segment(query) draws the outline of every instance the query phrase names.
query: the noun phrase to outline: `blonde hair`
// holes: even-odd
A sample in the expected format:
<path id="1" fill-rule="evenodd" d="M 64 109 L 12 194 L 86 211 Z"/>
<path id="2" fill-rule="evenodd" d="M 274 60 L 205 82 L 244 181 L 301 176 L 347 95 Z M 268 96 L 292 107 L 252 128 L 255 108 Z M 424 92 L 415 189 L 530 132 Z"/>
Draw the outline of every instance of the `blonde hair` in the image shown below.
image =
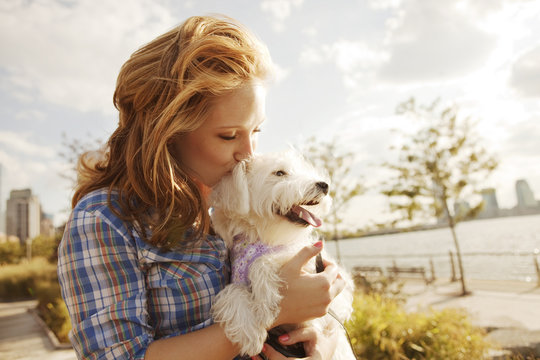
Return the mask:
<path id="1" fill-rule="evenodd" d="M 193 228 L 191 239 L 199 238 L 208 231 L 210 222 L 203 194 L 195 182 L 172 156 L 168 145 L 176 136 L 196 130 L 206 118 L 215 99 L 243 86 L 250 81 L 266 79 L 270 73 L 271 61 L 266 47 L 244 27 L 230 18 L 209 16 L 188 18 L 183 24 L 160 36 L 135 52 L 120 70 L 114 95 L 114 103 L 119 112 L 119 125 L 109 139 L 100 160 L 96 160 L 95 153 L 83 154 L 79 161 L 79 180 L 72 201 L 72 207 L 87 193 L 107 186 L 109 193 L 109 203 L 112 190 L 118 191 L 121 210 L 117 215 L 136 224 L 146 224 L 137 228 L 146 240 L 155 245 L 167 248 L 187 239 L 183 234 L 189 229 Z M 147 229 L 151 229 L 151 238 L 147 238 Z"/>

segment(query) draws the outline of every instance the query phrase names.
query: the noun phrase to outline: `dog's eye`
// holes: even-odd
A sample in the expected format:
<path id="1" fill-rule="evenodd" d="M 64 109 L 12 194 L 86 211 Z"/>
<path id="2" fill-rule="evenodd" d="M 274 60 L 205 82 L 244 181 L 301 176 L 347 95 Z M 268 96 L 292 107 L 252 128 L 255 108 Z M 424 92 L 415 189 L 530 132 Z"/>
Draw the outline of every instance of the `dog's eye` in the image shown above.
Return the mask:
<path id="1" fill-rule="evenodd" d="M 275 172 L 274 175 L 279 176 L 284 176 L 288 174 L 286 172 L 282 170 L 279 170 Z"/>

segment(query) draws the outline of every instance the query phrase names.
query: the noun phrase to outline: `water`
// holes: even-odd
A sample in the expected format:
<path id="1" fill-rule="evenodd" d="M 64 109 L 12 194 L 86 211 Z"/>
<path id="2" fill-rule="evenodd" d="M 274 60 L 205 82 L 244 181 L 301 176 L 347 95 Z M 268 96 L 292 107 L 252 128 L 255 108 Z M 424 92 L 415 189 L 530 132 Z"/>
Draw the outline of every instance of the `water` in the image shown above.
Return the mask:
<path id="1" fill-rule="evenodd" d="M 536 282 L 537 276 L 534 260 L 534 255 L 540 262 L 540 215 L 532 215 L 481 220 L 460 223 L 455 227 L 462 255 L 465 277 L 473 279 L 531 281 Z M 431 230 L 350 239 L 338 241 L 343 263 L 348 270 L 357 265 L 366 266 L 380 266 L 384 269 L 392 265 L 393 261 L 399 266 L 424 266 L 429 272 L 430 266 L 430 258 L 433 262 L 436 278 L 448 278 L 452 275 L 449 251 L 453 252 L 457 272 L 457 261 L 453 239 L 449 227 Z M 335 255 L 335 242 L 327 242 L 326 247 L 329 252 Z"/>

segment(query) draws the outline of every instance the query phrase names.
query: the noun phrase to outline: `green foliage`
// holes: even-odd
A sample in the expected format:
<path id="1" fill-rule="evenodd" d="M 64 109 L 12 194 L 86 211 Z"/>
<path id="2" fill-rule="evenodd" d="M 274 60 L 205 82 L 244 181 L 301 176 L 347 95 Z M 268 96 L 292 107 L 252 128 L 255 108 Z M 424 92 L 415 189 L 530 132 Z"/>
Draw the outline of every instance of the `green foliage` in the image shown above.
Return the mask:
<path id="1" fill-rule="evenodd" d="M 49 262 L 53 263 L 57 263 L 57 251 L 59 243 L 63 235 L 59 234 L 53 237 L 49 237 L 40 235 L 32 240 L 32 257 L 41 257 L 46 258 Z"/>
<path id="2" fill-rule="evenodd" d="M 24 299 L 30 299 L 36 297 L 36 290 L 38 283 L 47 283 L 51 284 L 57 282 L 56 266 L 48 262 L 43 258 L 35 258 L 30 262 L 23 262 L 16 264 L 4 265 L 0 266 L 0 300 L 6 301 Z"/>
<path id="3" fill-rule="evenodd" d="M 472 326 L 466 314 L 459 310 L 449 309 L 438 311 L 411 313 L 405 311 L 400 302 L 385 297 L 377 294 L 355 296 L 353 317 L 351 321 L 346 324 L 356 353 L 360 359 L 379 360 L 387 359 L 392 360 L 422 359 L 441 360 L 466 360 L 483 359 L 492 345 L 484 339 L 485 332 L 481 329 Z"/>
<path id="4" fill-rule="evenodd" d="M 71 329 L 70 317 L 66 306 L 61 296 L 60 286 L 57 280 L 53 282 L 38 282 L 36 290 L 36 297 L 38 301 L 38 311 L 41 317 L 47 325 L 55 334 L 58 340 L 63 343 L 68 343 L 69 341 L 68 334 Z"/>
<path id="5" fill-rule="evenodd" d="M 41 257 L 46 259 L 52 263 L 57 263 L 57 248 L 62 236 L 60 233 L 55 236 L 51 237 L 41 235 L 34 238 L 31 243 L 31 257 Z M 0 265 L 13 264 L 18 264 L 25 260 L 27 255 L 27 250 L 26 246 L 22 245 L 18 242 L 5 242 L 0 244 Z"/>
<path id="6" fill-rule="evenodd" d="M 20 245 L 18 241 L 14 242 L 9 241 L 7 242 L 0 243 L 0 266 L 8 264 L 15 264 L 20 262 L 25 255 L 25 248 Z"/>

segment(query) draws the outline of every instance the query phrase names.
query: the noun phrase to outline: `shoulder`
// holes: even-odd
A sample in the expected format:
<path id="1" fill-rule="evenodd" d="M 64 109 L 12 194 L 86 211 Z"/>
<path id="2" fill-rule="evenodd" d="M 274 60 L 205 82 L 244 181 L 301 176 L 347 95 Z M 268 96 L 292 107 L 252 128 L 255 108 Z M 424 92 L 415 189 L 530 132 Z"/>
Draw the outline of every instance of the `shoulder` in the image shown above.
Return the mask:
<path id="1" fill-rule="evenodd" d="M 119 202 L 119 195 L 117 191 L 111 191 L 110 194 L 107 188 L 102 188 L 93 191 L 82 197 L 73 209 L 70 220 L 68 221 L 69 225 L 80 227 L 80 225 L 87 226 L 106 225 L 122 235 L 130 237 L 130 235 L 133 225 L 121 218 L 122 211 Z"/>
<path id="2" fill-rule="evenodd" d="M 102 188 L 93 191 L 83 196 L 76 205 L 73 209 L 73 213 L 80 212 L 84 212 L 93 213 L 97 211 L 101 212 L 111 206 L 116 210 L 120 210 L 118 192 L 113 190 L 110 195 L 110 204 L 109 201 L 109 192 L 107 188 Z"/>

